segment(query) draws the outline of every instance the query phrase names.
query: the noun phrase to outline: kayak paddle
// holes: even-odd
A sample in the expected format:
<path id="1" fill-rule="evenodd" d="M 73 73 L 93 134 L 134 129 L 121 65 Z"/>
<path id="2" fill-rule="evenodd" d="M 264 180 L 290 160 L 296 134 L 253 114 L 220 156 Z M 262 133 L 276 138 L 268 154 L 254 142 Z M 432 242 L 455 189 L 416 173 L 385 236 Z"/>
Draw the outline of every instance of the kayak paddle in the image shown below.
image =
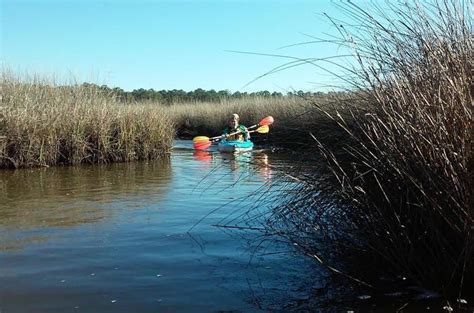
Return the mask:
<path id="1" fill-rule="evenodd" d="M 270 125 L 274 122 L 274 118 L 272 116 L 268 116 L 264 118 L 257 124 L 253 125 L 249 127 L 247 127 L 247 129 L 251 129 L 260 126 L 266 126 Z M 193 138 L 193 142 L 206 141 L 210 141 L 218 139 L 225 137 L 221 135 L 222 136 L 211 137 L 211 138 L 204 136 L 198 136 Z M 261 130 L 257 132 L 259 132 L 260 133 L 265 133 Z"/>
<path id="2" fill-rule="evenodd" d="M 193 139 L 194 143 L 193 144 L 194 149 L 199 150 L 204 150 L 210 147 L 214 141 L 216 141 L 221 138 L 225 137 L 226 136 L 222 136 L 212 137 L 211 138 L 204 136 L 198 136 Z M 261 133 L 268 133 L 269 131 L 269 126 L 267 125 L 263 125 L 256 129 L 257 130 L 252 130 L 247 133 L 252 133 L 256 132 Z M 230 135 L 234 135 L 240 133 L 240 132 L 241 131 L 229 134 Z"/>
<path id="3" fill-rule="evenodd" d="M 267 126 L 273 124 L 274 120 L 275 119 L 271 116 L 266 116 L 268 117 L 263 118 L 258 124 L 247 127 L 250 129 L 259 126 Z"/>

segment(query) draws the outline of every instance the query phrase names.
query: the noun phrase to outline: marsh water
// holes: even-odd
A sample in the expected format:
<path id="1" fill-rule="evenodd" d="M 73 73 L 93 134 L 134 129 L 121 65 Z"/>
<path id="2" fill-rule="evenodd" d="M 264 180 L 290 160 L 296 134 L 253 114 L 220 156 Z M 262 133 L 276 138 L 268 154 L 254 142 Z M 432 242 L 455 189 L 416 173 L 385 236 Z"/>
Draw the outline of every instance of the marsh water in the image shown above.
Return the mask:
<path id="1" fill-rule="evenodd" d="M 226 155 L 215 152 L 194 152 L 190 141 L 177 141 L 171 155 L 160 160 L 122 164 L 93 165 L 0 171 L 0 312 L 212 312 L 225 311 L 242 312 L 284 310 L 305 296 L 303 284 L 313 284 L 321 273 L 311 262 L 295 258 L 291 246 L 264 238 L 256 224 L 249 225 L 254 216 L 264 217 L 277 202 L 279 193 L 284 194 L 286 185 L 275 184 L 278 168 L 291 163 L 290 158 L 267 151 L 258 151 L 238 156 Z M 251 226 L 250 230 L 235 229 L 232 225 Z M 275 200 L 265 201 L 262 193 Z"/>

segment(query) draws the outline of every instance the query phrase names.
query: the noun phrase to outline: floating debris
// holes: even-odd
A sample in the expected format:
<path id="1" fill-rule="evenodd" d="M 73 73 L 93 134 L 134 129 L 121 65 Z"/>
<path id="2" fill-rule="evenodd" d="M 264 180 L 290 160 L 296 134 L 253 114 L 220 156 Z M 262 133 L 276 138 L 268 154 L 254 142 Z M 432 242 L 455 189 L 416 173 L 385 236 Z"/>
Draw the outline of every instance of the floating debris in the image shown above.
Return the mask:
<path id="1" fill-rule="evenodd" d="M 162 277 L 162 275 L 161 274 L 157 274 L 156 277 Z"/>
<path id="2" fill-rule="evenodd" d="M 111 303 L 116 303 L 118 301 L 114 299 L 115 300 L 111 300 Z"/>
<path id="3" fill-rule="evenodd" d="M 367 300 L 371 298 L 371 296 L 369 295 L 362 295 L 357 297 L 359 298 L 357 299 L 363 300 Z"/>
<path id="4" fill-rule="evenodd" d="M 95 276 L 96 274 L 95 273 L 91 273 L 90 276 Z"/>
<path id="5" fill-rule="evenodd" d="M 457 299 L 456 301 L 459 303 L 463 304 L 467 304 L 467 300 L 463 299 Z"/>
<path id="6" fill-rule="evenodd" d="M 59 282 L 64 283 L 66 282 L 66 280 L 62 280 Z"/>

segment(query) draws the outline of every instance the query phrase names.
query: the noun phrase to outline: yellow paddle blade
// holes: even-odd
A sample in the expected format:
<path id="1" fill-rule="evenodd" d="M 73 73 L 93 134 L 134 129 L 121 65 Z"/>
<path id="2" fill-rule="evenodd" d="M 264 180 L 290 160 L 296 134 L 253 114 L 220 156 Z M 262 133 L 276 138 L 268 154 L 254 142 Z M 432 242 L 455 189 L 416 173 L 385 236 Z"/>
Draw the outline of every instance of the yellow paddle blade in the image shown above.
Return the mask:
<path id="1" fill-rule="evenodd" d="M 210 140 L 210 138 L 205 136 L 198 136 L 193 138 L 193 142 L 197 142 L 208 141 Z"/>
<path id="2" fill-rule="evenodd" d="M 259 133 L 268 133 L 269 131 L 269 126 L 267 125 L 263 125 L 265 126 L 261 126 L 255 130 Z"/>

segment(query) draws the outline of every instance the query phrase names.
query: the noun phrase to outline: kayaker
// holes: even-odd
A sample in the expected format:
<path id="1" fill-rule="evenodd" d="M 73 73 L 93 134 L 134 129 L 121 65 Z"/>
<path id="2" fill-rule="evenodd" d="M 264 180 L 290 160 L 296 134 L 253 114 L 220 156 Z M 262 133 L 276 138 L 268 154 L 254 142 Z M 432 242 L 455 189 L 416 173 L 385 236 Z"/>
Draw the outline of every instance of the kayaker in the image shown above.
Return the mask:
<path id="1" fill-rule="evenodd" d="M 250 138 L 250 133 L 249 133 L 247 128 L 243 125 L 239 124 L 239 115 L 235 113 L 234 113 L 230 119 L 229 119 L 227 127 L 224 129 L 223 134 L 228 141 L 248 141 Z M 238 134 L 234 134 L 232 133 L 237 133 Z M 232 134 L 234 135 L 229 135 Z"/>

